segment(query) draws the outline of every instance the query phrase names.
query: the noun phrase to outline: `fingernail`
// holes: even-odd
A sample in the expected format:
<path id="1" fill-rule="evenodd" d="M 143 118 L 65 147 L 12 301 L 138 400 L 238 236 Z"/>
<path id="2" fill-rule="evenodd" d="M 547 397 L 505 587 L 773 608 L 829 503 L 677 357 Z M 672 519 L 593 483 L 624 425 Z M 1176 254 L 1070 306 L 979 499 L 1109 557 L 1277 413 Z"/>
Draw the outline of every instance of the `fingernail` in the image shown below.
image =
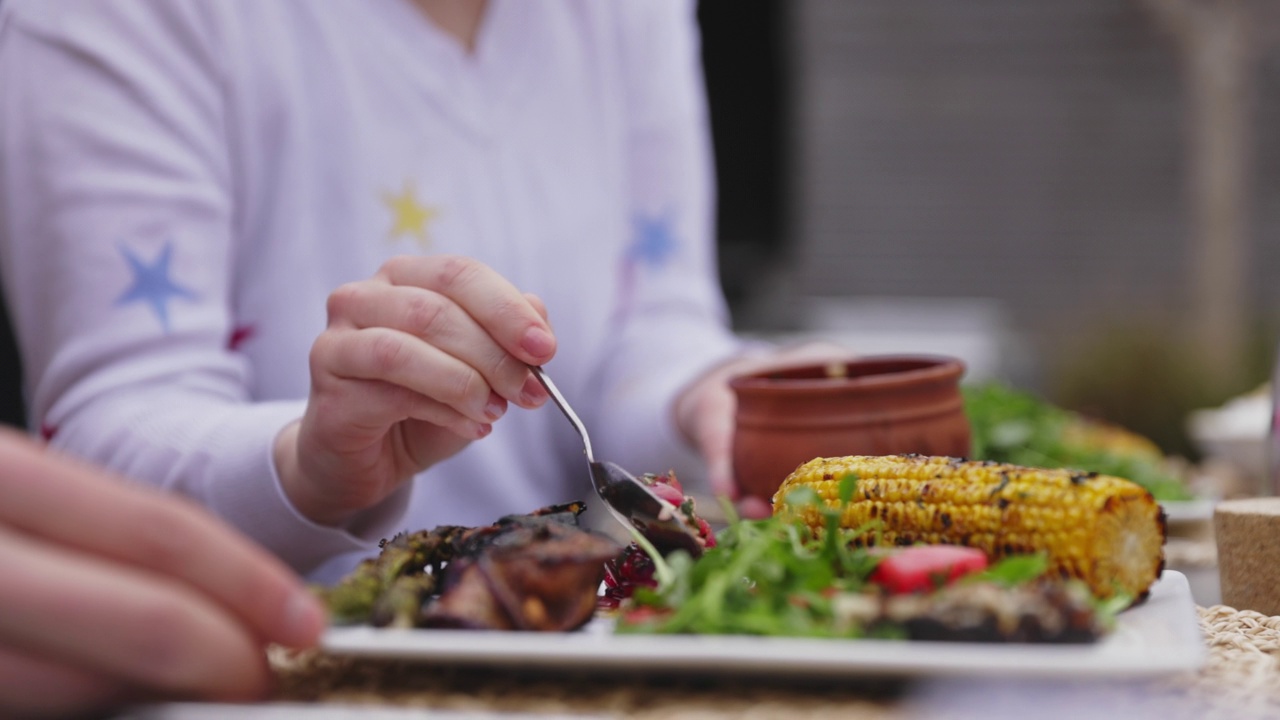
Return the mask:
<path id="1" fill-rule="evenodd" d="M 290 642 L 297 645 L 313 642 L 325 624 L 326 611 L 310 590 L 303 589 L 294 593 L 288 600 L 285 609 L 284 626 Z"/>
<path id="2" fill-rule="evenodd" d="M 485 408 L 485 414 L 488 419 L 492 421 L 496 421 L 506 412 L 507 406 L 507 401 L 502 397 L 491 391 L 488 403 Z"/>
<path id="3" fill-rule="evenodd" d="M 536 358 L 546 358 L 554 351 L 555 345 L 554 338 L 545 330 L 536 326 L 530 328 L 523 337 L 520 344 L 525 351 Z"/>
<path id="4" fill-rule="evenodd" d="M 492 431 L 492 425 L 485 423 L 483 424 L 477 424 L 475 430 L 476 438 L 479 439 L 488 436 Z"/>
<path id="5" fill-rule="evenodd" d="M 526 380 L 521 390 L 521 400 L 522 404 L 533 406 L 541 405 L 548 397 L 546 390 L 536 378 L 531 375 Z"/>

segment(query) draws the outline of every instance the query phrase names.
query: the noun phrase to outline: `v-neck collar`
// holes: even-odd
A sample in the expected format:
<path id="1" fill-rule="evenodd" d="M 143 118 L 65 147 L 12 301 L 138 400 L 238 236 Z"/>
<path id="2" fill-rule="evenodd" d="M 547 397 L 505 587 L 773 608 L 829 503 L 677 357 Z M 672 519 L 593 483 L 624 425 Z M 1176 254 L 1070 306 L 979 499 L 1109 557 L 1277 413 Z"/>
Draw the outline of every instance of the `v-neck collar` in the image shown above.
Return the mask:
<path id="1" fill-rule="evenodd" d="M 477 32 L 474 50 L 469 52 L 458 39 L 438 26 L 410 0 L 384 0 L 390 24 L 396 26 L 398 62 L 405 64 L 408 75 L 423 83 L 424 90 L 438 98 L 449 98 L 446 111 L 468 130 L 481 136 L 489 135 L 503 102 L 520 81 L 518 71 L 528 50 L 529 8 L 536 3 L 519 0 L 489 0 Z"/>
<path id="2" fill-rule="evenodd" d="M 483 62 L 482 53 L 487 54 L 492 43 L 490 39 L 492 25 L 499 14 L 499 0 L 487 0 L 476 31 L 473 48 L 469 51 L 460 39 L 445 30 L 432 20 L 430 16 L 411 0 L 399 0 L 398 4 L 415 18 L 411 24 L 423 37 L 423 42 L 432 44 L 434 51 L 450 58 L 461 65 L 477 65 Z"/>

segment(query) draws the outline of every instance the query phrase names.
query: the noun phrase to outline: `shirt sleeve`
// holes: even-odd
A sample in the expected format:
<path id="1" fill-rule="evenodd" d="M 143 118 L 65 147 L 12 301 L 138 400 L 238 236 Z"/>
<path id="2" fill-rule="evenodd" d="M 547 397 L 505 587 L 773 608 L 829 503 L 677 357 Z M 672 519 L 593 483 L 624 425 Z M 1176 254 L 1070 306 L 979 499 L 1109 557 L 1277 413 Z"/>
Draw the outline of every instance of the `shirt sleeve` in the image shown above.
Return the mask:
<path id="1" fill-rule="evenodd" d="M 705 468 L 674 426 L 673 405 L 681 389 L 710 367 L 740 351 L 741 343 L 729 330 L 727 308 L 719 282 L 713 226 L 713 173 L 695 2 L 620 3 L 619 41 L 627 75 L 628 152 L 631 236 L 618 271 L 622 298 L 615 312 L 617 337 L 601 363 L 603 384 L 598 411 L 601 454 L 627 467 L 652 471 L 674 469 L 683 480 L 704 477 Z"/>
<path id="2" fill-rule="evenodd" d="M 0 30 L 0 263 L 24 365 L 31 424 L 60 447 L 141 481 L 187 494 L 304 572 L 339 553 L 368 549 L 400 519 L 408 495 L 402 492 L 337 529 L 312 524 L 292 507 L 276 478 L 271 448 L 278 431 L 302 414 L 303 402 L 254 402 L 248 390 L 252 367 L 229 346 L 235 322 L 231 296 L 236 215 L 229 191 L 235 171 L 229 159 L 223 83 L 216 42 L 216 3 L 10 0 Z"/>

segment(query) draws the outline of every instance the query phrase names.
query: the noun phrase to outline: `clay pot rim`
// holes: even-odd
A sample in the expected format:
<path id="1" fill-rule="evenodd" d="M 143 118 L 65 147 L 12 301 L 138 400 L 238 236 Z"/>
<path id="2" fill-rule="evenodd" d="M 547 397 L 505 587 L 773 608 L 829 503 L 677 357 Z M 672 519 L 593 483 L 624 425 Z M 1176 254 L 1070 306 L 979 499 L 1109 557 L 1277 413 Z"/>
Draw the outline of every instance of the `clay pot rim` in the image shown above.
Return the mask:
<path id="1" fill-rule="evenodd" d="M 781 364 L 731 378 L 728 383 L 735 392 L 743 390 L 762 393 L 793 393 L 797 391 L 828 392 L 834 389 L 863 388 L 890 389 L 899 385 L 914 384 L 924 381 L 942 381 L 963 375 L 966 363 L 956 357 L 932 354 L 880 354 L 853 356 L 843 362 L 848 367 L 866 364 L 885 364 L 898 362 L 924 363 L 923 367 L 864 376 L 781 379 L 768 377 L 781 372 L 788 372 L 811 367 L 822 367 L 828 363 L 808 362 Z"/>

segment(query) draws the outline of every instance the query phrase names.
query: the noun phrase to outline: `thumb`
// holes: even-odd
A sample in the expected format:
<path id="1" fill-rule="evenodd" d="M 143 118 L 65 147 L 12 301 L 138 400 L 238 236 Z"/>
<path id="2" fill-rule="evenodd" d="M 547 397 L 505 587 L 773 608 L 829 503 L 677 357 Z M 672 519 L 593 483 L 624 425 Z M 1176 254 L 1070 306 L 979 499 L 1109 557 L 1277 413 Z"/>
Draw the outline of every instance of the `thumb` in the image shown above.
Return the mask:
<path id="1" fill-rule="evenodd" d="M 738 495 L 733 471 L 732 460 L 736 402 L 730 391 L 717 389 L 708 391 L 707 396 L 699 405 L 695 422 L 698 448 L 707 466 L 708 482 L 714 494 L 735 499 Z"/>

